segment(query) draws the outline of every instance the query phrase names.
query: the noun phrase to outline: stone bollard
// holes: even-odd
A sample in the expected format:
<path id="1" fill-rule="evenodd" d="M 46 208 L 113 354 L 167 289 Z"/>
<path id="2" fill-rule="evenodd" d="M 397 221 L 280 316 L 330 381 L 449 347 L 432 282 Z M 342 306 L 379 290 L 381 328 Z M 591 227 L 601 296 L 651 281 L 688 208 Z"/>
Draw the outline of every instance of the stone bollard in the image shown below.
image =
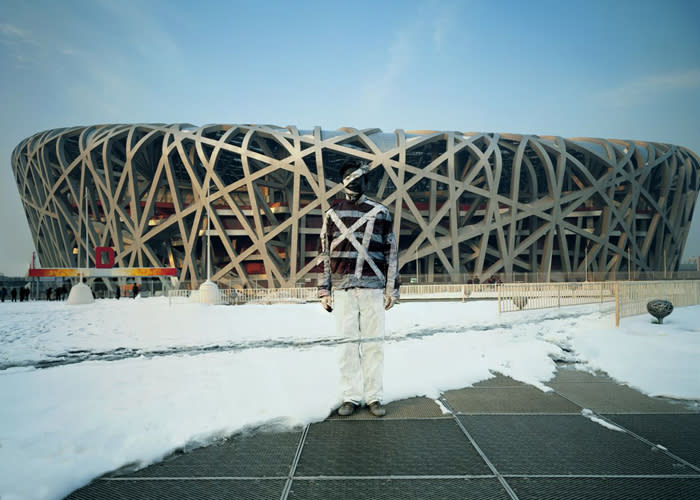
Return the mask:
<path id="1" fill-rule="evenodd" d="M 663 318 L 669 315 L 673 310 L 673 306 L 671 302 L 666 300 L 656 299 L 648 302 L 647 307 L 648 312 L 657 319 L 658 324 L 663 324 Z"/>

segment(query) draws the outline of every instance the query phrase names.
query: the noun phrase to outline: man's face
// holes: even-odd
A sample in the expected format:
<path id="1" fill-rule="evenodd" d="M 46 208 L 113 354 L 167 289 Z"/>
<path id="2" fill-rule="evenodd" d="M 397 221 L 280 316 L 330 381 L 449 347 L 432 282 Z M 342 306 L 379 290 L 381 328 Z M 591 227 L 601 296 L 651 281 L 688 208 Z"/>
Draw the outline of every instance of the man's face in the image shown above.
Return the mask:
<path id="1" fill-rule="evenodd" d="M 366 188 L 366 177 L 367 176 L 363 175 L 353 180 L 349 183 L 345 185 L 345 189 L 346 193 L 351 194 L 359 195 L 363 194 Z"/>
<path id="2" fill-rule="evenodd" d="M 368 168 L 364 166 L 355 170 L 356 171 L 349 172 L 343 180 L 344 188 L 346 194 L 352 197 L 363 194 L 367 186 L 367 174 Z"/>

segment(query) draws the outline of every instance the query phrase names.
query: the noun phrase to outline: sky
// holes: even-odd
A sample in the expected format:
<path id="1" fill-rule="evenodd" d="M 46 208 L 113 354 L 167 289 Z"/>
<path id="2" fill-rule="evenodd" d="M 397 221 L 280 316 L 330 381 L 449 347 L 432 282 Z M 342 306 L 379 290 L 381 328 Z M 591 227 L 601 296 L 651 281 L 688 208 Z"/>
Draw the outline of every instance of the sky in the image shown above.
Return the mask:
<path id="1" fill-rule="evenodd" d="M 179 1 L 37 1 L 3 0 L 0 4 L 0 188 L 0 273 L 24 276 L 34 247 L 9 163 L 12 149 L 25 138 L 46 129 L 108 123 L 251 123 L 331 129 L 347 126 L 358 128 L 453 130 L 628 139 L 676 144 L 700 153 L 700 32 L 697 28 L 700 6 L 697 1 L 502 1 L 309 1 L 305 2 Z M 700 210 L 696 210 L 684 257 L 700 255 Z"/>
<path id="2" fill-rule="evenodd" d="M 323 311 L 318 303 L 228 306 L 178 303 L 170 306 L 164 297 L 130 299 L 103 299 L 89 305 L 71 306 L 55 301 L 0 303 L 0 470 L 0 497 L 7 500 L 57 500 L 103 474 L 128 464 L 144 466 L 161 460 L 177 449 L 193 449 L 246 430 L 274 424 L 281 430 L 324 420 L 341 402 L 337 360 L 338 337 L 334 335 L 334 316 Z M 675 398 L 685 411 L 698 412 L 700 339 L 697 321 L 700 306 L 678 307 L 659 326 L 647 314 L 623 318 L 619 329 L 614 326 L 614 304 L 608 303 L 498 314 L 497 301 L 439 302 L 402 302 L 387 313 L 384 372 L 384 403 L 421 395 L 435 400 L 444 391 L 466 387 L 493 377 L 496 372 L 546 391 L 558 368 L 555 360 L 570 361 L 569 369 L 606 372 L 610 377 L 645 394 Z M 594 411 L 582 409 L 581 416 L 605 425 Z M 41 362 L 54 362 L 53 366 L 39 368 Z"/>

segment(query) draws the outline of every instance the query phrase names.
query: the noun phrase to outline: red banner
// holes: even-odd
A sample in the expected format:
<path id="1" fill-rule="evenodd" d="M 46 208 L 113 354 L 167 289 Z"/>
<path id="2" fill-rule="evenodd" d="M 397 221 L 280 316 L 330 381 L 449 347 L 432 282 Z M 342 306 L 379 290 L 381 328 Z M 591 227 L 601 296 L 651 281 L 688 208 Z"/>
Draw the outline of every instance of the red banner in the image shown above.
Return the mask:
<path id="1" fill-rule="evenodd" d="M 131 268 L 37 268 L 29 269 L 28 277 L 77 277 L 81 275 L 84 277 L 147 277 L 170 276 L 177 276 L 177 269 L 172 267 L 162 268 L 133 267 Z"/>

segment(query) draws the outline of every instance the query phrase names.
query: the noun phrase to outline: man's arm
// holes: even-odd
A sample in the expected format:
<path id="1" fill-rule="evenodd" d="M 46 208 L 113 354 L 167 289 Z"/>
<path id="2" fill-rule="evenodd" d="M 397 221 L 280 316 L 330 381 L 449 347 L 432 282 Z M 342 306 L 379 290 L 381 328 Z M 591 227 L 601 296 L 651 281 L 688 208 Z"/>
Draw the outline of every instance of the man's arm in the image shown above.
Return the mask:
<path id="1" fill-rule="evenodd" d="M 330 241 L 329 234 L 331 222 L 328 212 L 324 216 L 323 223 L 320 235 L 319 259 L 322 266 L 322 276 L 318 288 L 318 296 L 321 298 L 331 296 L 331 277 L 330 254 Z"/>
<path id="2" fill-rule="evenodd" d="M 391 215 L 387 213 L 387 219 L 385 227 L 386 229 L 384 236 L 384 253 L 387 264 L 385 296 L 393 299 L 389 304 L 387 300 L 386 308 L 389 309 L 399 297 L 399 288 L 398 257 L 398 248 L 395 236 L 393 231 L 393 227 Z"/>

